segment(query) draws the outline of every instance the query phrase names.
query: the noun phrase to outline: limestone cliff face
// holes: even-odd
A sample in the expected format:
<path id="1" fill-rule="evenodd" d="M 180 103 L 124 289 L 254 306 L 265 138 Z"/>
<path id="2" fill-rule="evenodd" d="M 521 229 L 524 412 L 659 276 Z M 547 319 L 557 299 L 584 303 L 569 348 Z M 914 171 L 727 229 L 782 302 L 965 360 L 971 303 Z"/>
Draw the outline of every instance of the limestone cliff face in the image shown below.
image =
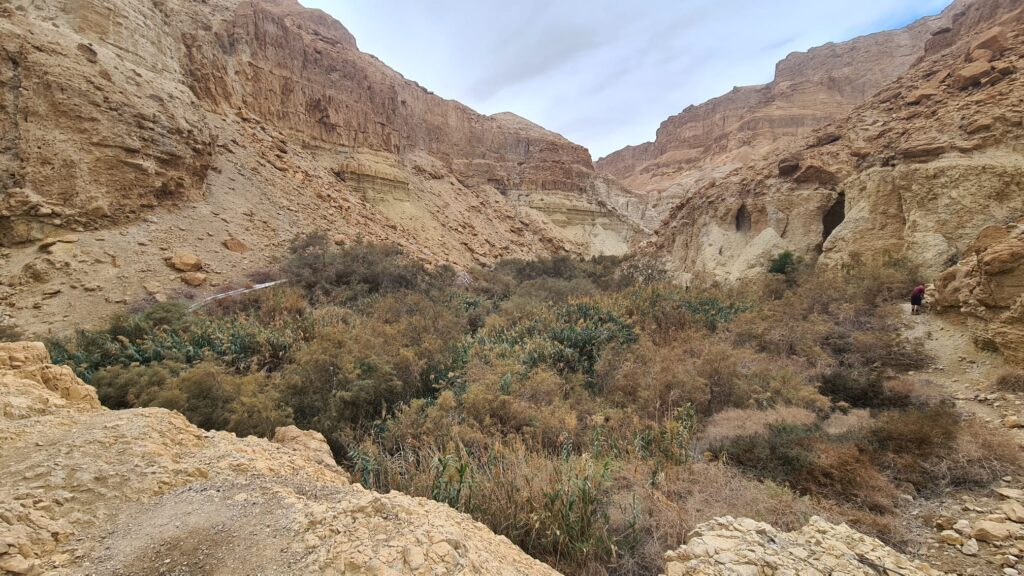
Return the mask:
<path id="1" fill-rule="evenodd" d="M 965 251 L 962 259 L 935 279 L 935 303 L 938 307 L 957 310 L 978 321 L 975 333 L 975 343 L 984 348 L 994 348 L 1016 363 L 1024 365 L 1024 224 L 1012 223 L 1004 226 L 990 226 L 983 229 Z"/>
<path id="2" fill-rule="evenodd" d="M 682 277 L 703 274 L 735 279 L 765 271 L 770 256 L 789 249 L 829 266 L 867 256 L 904 256 L 917 261 L 926 273 L 937 274 L 963 253 L 983 227 L 1017 220 L 1024 209 L 1024 162 L 1020 159 L 1024 86 L 1019 72 L 1024 56 L 1024 11 L 1018 2 L 1006 0 L 978 0 L 946 11 L 951 25 L 930 38 L 925 54 L 909 70 L 843 118 L 818 129 L 797 144 L 734 170 L 678 202 L 650 248 L 665 254 Z"/>
<path id="3" fill-rule="evenodd" d="M 646 237 L 646 231 L 625 217 L 617 201 L 607 203 L 608 179 L 595 174 L 586 149 L 512 114 L 483 116 L 458 103 L 438 97 L 359 50 L 351 33 L 323 12 L 303 8 L 293 0 L 112 0 L 108 2 L 42 0 L 25 5 L 0 0 L 0 248 L 0 302 L 7 304 L 0 319 L 30 329 L 93 322 L 127 302 L 153 294 L 174 293 L 179 278 L 162 274 L 164 256 L 185 249 L 206 261 L 204 291 L 239 279 L 247 272 L 268 266 L 284 252 L 289 239 L 304 231 L 323 230 L 341 242 L 359 238 L 398 243 L 422 260 L 467 266 L 550 253 L 622 253 Z M 40 241 L 74 232 L 78 241 L 58 254 L 47 251 Z M 223 249 L 226 237 L 241 239 L 251 249 L 242 255 Z"/>
<path id="4" fill-rule="evenodd" d="M 923 19 L 903 29 L 878 33 L 793 54 L 777 64 L 774 81 L 766 85 L 735 88 L 729 93 L 699 105 L 690 107 L 664 121 L 658 130 L 655 141 L 625 148 L 597 161 L 596 169 L 619 179 L 628 187 L 647 196 L 647 203 L 634 214 L 650 227 L 656 227 L 675 203 L 740 166 L 766 158 L 808 136 L 812 130 L 843 116 L 905 71 L 922 55 L 930 34 L 948 22 L 949 14 Z"/>

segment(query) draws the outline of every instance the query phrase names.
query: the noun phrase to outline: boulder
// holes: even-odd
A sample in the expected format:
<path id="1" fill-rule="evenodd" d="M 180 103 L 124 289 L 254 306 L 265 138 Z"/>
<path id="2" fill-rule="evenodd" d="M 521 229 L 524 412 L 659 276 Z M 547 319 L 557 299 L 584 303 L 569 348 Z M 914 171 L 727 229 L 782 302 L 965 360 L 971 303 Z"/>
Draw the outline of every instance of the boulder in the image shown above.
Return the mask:
<path id="1" fill-rule="evenodd" d="M 981 34 L 970 46 L 968 51 L 969 55 L 979 51 L 987 51 L 994 57 L 998 58 L 1006 50 L 1008 43 L 1008 38 L 1007 31 L 1001 27 L 995 27 Z"/>
<path id="2" fill-rule="evenodd" d="M 1012 538 L 1017 534 L 1018 530 L 1014 525 L 1007 523 L 988 520 L 982 520 L 975 523 L 971 535 L 973 539 L 984 542 L 993 543 L 1003 542 Z"/>
<path id="3" fill-rule="evenodd" d="M 186 272 L 180 275 L 182 282 L 190 286 L 197 287 L 205 283 L 207 278 L 206 274 L 199 272 Z"/>
<path id="4" fill-rule="evenodd" d="M 1008 519 L 1016 523 L 1024 523 L 1024 505 L 1017 501 L 1008 501 L 1003 504 L 1001 510 Z"/>
<path id="5" fill-rule="evenodd" d="M 957 88 L 964 89 L 980 84 L 984 78 L 988 77 L 992 72 L 992 65 L 986 61 L 976 61 L 956 71 L 954 75 L 954 82 Z"/>
<path id="6" fill-rule="evenodd" d="M 169 265 L 176 270 L 183 272 L 195 272 L 203 269 L 203 260 L 198 256 L 189 252 L 177 252 L 165 259 Z"/>
<path id="7" fill-rule="evenodd" d="M 960 546 L 964 544 L 963 536 L 956 532 L 952 530 L 945 530 L 940 533 L 940 537 L 944 543 L 948 545 L 955 546 Z"/>
<path id="8" fill-rule="evenodd" d="M 967 59 L 971 62 L 979 62 L 977 61 L 991 62 L 994 56 L 991 51 L 982 49 L 972 51 Z"/>

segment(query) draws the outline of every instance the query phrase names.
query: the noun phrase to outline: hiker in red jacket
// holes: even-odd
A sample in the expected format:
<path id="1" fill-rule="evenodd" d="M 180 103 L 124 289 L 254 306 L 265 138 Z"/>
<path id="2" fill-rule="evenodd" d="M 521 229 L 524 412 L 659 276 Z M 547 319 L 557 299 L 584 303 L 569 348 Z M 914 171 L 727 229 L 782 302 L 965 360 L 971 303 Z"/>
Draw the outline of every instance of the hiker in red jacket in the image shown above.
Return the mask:
<path id="1" fill-rule="evenodd" d="M 911 296 L 911 305 L 912 315 L 916 315 L 920 314 L 924 299 L 926 289 L 924 285 L 919 285 L 913 289 Z"/>

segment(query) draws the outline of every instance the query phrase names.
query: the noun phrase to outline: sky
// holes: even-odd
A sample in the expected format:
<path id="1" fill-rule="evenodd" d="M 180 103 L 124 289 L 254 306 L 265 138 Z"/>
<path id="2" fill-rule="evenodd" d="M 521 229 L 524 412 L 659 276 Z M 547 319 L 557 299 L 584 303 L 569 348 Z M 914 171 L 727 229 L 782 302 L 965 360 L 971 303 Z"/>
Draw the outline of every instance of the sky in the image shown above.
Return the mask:
<path id="1" fill-rule="evenodd" d="M 322 9 L 341 21 L 356 38 L 360 48 L 442 97 L 458 100 L 484 114 L 511 111 L 587 147 L 595 159 L 628 145 L 653 140 L 660 122 L 691 104 L 697 104 L 741 86 L 770 82 L 776 63 L 790 53 L 868 33 L 901 27 L 919 17 L 939 13 L 951 0 L 421 0 L 299 0 L 303 5 Z"/>

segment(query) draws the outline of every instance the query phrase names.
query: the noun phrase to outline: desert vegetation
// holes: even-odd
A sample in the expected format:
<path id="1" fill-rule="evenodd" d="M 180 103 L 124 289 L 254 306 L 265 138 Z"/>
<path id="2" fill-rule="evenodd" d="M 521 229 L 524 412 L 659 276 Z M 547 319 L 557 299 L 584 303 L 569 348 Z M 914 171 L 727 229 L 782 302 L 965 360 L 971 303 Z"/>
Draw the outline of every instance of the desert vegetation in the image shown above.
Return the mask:
<path id="1" fill-rule="evenodd" d="M 656 264 L 637 258 L 510 260 L 465 273 L 443 266 L 428 268 L 393 246 L 358 242 L 339 248 L 322 235 L 298 238 L 278 271 L 289 283 L 187 314 L 184 303 L 154 304 L 113 319 L 107 327 L 49 343 L 50 353 L 96 387 L 104 404 L 112 408 L 156 406 L 178 410 L 198 425 L 248 435 L 271 435 L 275 427 L 291 423 L 324 433 L 337 460 L 366 487 L 429 497 L 466 512 L 549 564 L 569 574 L 651 574 L 661 569 L 661 553 L 676 546 L 695 523 L 726 514 L 765 520 L 785 529 L 797 527 L 813 512 L 845 520 L 896 545 L 904 544 L 893 526 L 904 493 L 927 497 L 952 487 L 982 486 L 1020 466 L 1015 449 L 995 434 L 980 433 L 947 405 L 921 392 L 928 386 L 905 374 L 929 361 L 918 344 L 901 337 L 884 305 L 915 281 L 913 270 L 901 261 L 857 262 L 846 269 L 814 272 L 791 257 L 763 280 L 732 288 L 674 286 Z"/>

